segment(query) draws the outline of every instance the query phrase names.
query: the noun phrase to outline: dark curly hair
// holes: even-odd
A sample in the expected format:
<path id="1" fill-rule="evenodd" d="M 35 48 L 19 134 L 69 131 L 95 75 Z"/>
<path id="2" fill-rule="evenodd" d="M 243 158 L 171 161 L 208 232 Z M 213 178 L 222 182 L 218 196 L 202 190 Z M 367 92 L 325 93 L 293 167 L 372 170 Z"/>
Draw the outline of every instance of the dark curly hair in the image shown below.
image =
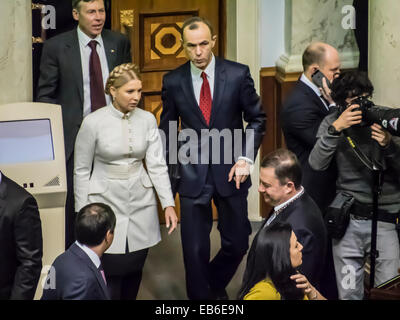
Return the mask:
<path id="1" fill-rule="evenodd" d="M 338 106 L 345 107 L 347 106 L 346 99 L 366 94 L 369 96 L 371 96 L 374 90 L 374 88 L 366 72 L 358 71 L 348 71 L 342 73 L 336 78 L 334 80 L 331 87 L 331 96 L 334 101 Z"/>

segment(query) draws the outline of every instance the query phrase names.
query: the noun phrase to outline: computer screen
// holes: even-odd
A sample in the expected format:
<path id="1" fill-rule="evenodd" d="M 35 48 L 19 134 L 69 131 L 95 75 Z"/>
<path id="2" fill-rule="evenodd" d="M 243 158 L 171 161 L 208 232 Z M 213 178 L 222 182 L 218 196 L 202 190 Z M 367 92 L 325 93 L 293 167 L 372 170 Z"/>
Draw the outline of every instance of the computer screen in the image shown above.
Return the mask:
<path id="1" fill-rule="evenodd" d="M 54 150 L 50 119 L 39 119 L 35 120 L 5 121 L 0 121 L 0 164 L 11 164 L 32 162 L 49 161 L 54 160 Z"/>

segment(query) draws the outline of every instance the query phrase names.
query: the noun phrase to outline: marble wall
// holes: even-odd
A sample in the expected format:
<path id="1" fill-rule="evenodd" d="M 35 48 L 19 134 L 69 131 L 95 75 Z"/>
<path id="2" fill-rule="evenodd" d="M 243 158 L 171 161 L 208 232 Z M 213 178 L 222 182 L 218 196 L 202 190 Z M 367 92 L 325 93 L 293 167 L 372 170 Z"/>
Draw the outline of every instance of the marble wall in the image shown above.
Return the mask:
<path id="1" fill-rule="evenodd" d="M 16 102 L 25 102 L 32 101 L 32 45 L 31 6 L 31 1 L 27 0 L 1 0 L 0 9 L 0 90 L 0 104 Z"/>
<path id="2" fill-rule="evenodd" d="M 342 21 L 346 21 L 347 12 L 342 12 L 343 7 L 347 6 L 352 4 L 353 0 L 285 0 L 285 52 L 278 61 L 277 65 L 286 72 L 298 72 L 302 71 L 302 67 L 301 58 L 304 50 L 311 42 L 318 41 L 323 41 L 337 48 L 341 55 L 343 68 L 352 68 L 358 66 L 358 49 L 352 29 L 344 29 Z"/>
<path id="3" fill-rule="evenodd" d="M 396 0 L 370 0 L 369 53 L 369 76 L 375 88 L 374 102 L 380 105 L 384 105 L 394 107 L 400 107 L 400 92 L 399 88 L 400 80 L 400 24 L 399 14 L 400 10 L 400 1 Z"/>

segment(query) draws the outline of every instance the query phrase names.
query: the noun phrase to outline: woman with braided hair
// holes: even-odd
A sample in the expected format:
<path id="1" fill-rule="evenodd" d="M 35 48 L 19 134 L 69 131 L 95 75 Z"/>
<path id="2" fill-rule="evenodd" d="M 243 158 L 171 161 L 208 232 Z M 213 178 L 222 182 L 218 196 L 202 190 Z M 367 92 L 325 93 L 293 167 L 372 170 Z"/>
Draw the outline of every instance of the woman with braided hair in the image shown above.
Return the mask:
<path id="1" fill-rule="evenodd" d="M 161 240 L 155 191 L 165 212 L 166 225 L 170 234 L 176 228 L 177 218 L 174 208 L 175 204 L 172 193 L 166 165 L 163 155 L 163 148 L 155 117 L 151 113 L 138 108 L 142 90 L 142 84 L 138 67 L 130 62 L 116 67 L 110 74 L 106 84 L 105 93 L 111 96 L 112 103 L 90 114 L 84 119 L 76 140 L 74 180 L 75 188 L 75 209 L 79 210 L 88 203 L 99 202 L 105 203 L 112 207 L 117 219 L 113 243 L 101 258 L 112 299 L 136 299 L 142 275 L 142 269 L 149 249 Z"/>

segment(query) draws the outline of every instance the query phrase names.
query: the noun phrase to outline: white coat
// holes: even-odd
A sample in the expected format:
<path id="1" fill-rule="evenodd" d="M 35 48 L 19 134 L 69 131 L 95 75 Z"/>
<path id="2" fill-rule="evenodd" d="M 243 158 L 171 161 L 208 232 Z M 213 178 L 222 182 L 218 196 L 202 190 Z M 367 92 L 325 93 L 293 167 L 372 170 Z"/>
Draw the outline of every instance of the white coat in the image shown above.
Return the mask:
<path id="1" fill-rule="evenodd" d="M 161 240 L 155 193 L 155 188 L 163 209 L 175 205 L 173 197 L 167 168 L 163 153 L 163 148 L 155 117 L 149 112 L 137 108 L 125 115 L 119 111 L 112 105 L 108 105 L 87 116 L 82 123 L 75 144 L 74 188 L 75 202 L 75 210 L 78 211 L 87 204 L 95 202 L 102 202 L 109 205 L 114 211 L 116 216 L 116 224 L 113 243 L 106 253 L 125 253 L 126 241 L 130 252 L 136 251 L 153 246 Z M 143 159 L 146 163 L 147 173 L 143 165 Z"/>

